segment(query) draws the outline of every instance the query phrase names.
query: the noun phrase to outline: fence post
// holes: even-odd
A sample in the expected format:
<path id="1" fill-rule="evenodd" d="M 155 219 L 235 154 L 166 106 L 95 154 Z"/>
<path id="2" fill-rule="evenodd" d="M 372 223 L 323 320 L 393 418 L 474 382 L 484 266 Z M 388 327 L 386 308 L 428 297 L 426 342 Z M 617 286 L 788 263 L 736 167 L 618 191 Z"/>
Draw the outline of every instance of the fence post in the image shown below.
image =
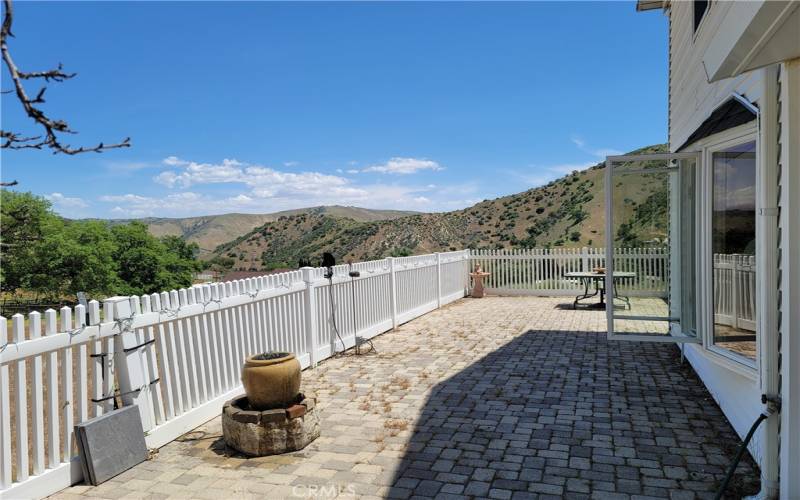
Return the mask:
<path id="1" fill-rule="evenodd" d="M 441 254 L 437 252 L 436 257 L 437 289 L 437 308 L 440 308 L 442 304 L 442 294 L 441 263 L 442 265 L 441 258 Z"/>
<path id="2" fill-rule="evenodd" d="M 150 431 L 154 426 L 152 402 L 150 394 L 151 384 L 144 356 L 145 346 L 141 335 L 137 333 L 132 324 L 134 317 L 142 311 L 134 309 L 140 302 L 132 302 L 130 297 L 124 296 L 107 298 L 103 303 L 107 321 L 116 320 L 115 330 L 119 332 L 117 336 L 118 341 L 114 342 L 114 364 L 118 379 L 120 395 L 124 406 L 134 405 L 138 407 L 144 432 Z M 111 396 L 110 390 L 105 396 Z"/>
<path id="3" fill-rule="evenodd" d="M 464 271 L 462 279 L 464 284 L 463 289 L 464 294 L 462 295 L 465 297 L 469 295 L 469 287 L 470 275 L 469 277 L 471 266 L 472 252 L 469 248 L 464 251 Z"/>
<path id="4" fill-rule="evenodd" d="M 2 364 L 0 367 L 0 490 L 9 488 L 12 484 L 11 425 L 10 378 L 9 364 Z M 5 344 L 8 340 L 7 327 L 7 319 L 1 316 L 0 318 L 0 341 Z M 20 428 L 15 430 L 20 433 Z"/>
<path id="5" fill-rule="evenodd" d="M 388 257 L 390 274 L 389 272 L 390 303 L 391 307 L 392 328 L 396 329 L 398 325 L 397 314 L 396 273 L 396 259 L 393 257 Z"/>
<path id="6" fill-rule="evenodd" d="M 315 367 L 317 363 L 317 315 L 316 306 L 315 287 L 313 277 L 314 268 L 310 267 L 301 267 L 303 281 L 305 282 L 306 288 L 304 294 L 306 337 L 307 345 L 309 352 L 309 362 L 311 367 Z"/>

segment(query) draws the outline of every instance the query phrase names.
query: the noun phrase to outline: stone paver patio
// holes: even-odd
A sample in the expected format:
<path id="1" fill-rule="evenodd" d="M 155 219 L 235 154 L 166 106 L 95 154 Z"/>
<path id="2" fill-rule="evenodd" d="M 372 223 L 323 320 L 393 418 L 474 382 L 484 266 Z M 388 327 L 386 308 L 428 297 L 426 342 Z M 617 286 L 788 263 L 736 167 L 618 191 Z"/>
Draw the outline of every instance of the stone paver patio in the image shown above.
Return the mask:
<path id="1" fill-rule="evenodd" d="M 161 449 L 154 458 L 97 487 L 76 486 L 63 491 L 55 497 L 230 498 L 436 497 L 441 498 L 711 498 L 740 441 L 688 364 L 682 365 L 675 345 L 606 341 L 604 312 L 566 308 L 571 298 L 493 298 L 461 300 L 373 339 L 377 354 L 337 357 L 303 373 L 303 391 L 317 393 L 323 435 L 303 451 L 280 456 L 247 459 L 229 452 L 222 441 L 219 417 Z M 748 456 L 737 471 L 731 498 L 758 491 L 758 473 Z"/>

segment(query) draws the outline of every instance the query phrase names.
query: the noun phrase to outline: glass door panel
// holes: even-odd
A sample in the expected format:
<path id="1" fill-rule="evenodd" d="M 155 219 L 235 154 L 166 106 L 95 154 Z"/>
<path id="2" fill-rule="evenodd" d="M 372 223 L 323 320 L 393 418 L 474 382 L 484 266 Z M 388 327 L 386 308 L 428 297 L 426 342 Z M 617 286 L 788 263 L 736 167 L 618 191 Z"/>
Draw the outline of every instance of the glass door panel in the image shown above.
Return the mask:
<path id="1" fill-rule="evenodd" d="M 606 304 L 609 338 L 620 339 L 683 342 L 697 342 L 696 324 L 696 171 L 700 156 L 693 153 L 632 155 L 608 157 L 606 164 L 606 235 L 607 243 L 606 268 L 602 283 L 609 283 Z"/>
<path id="2" fill-rule="evenodd" d="M 751 141 L 712 154 L 713 180 L 711 230 L 712 268 L 714 322 L 713 340 L 715 345 L 754 362 L 756 358 L 756 256 L 756 143 Z"/>

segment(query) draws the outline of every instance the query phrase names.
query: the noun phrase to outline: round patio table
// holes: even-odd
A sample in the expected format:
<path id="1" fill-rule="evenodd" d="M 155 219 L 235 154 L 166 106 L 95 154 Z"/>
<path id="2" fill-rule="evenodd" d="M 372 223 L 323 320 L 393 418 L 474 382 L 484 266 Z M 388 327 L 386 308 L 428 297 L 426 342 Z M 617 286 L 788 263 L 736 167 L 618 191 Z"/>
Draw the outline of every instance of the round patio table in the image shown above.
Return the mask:
<path id="1" fill-rule="evenodd" d="M 570 278 L 578 278 L 584 283 L 584 293 L 576 297 L 573 303 L 573 307 L 575 310 L 581 301 L 599 295 L 600 299 L 599 303 L 585 304 L 591 308 L 605 308 L 605 300 L 604 302 L 606 273 L 584 272 L 566 272 L 563 277 Z M 636 277 L 636 272 L 614 272 L 613 297 L 624 301 L 630 310 L 630 302 L 629 297 L 619 295 L 617 289 L 617 283 L 619 279 Z M 592 283 L 594 286 L 594 292 L 589 294 L 589 290 Z"/>

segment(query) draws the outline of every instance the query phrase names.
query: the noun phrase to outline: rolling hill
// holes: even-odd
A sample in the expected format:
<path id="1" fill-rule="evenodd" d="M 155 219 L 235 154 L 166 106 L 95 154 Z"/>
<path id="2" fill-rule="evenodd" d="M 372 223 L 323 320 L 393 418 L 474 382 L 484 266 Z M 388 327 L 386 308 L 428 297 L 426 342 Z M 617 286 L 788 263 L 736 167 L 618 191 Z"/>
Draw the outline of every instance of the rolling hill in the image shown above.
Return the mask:
<path id="1" fill-rule="evenodd" d="M 548 184 L 519 193 L 481 202 L 469 208 L 445 213 L 417 214 L 384 220 L 364 221 L 313 210 L 306 212 L 282 215 L 259 226 L 248 233 L 216 248 L 214 262 L 217 266 L 242 270 L 257 270 L 296 266 L 299 259 L 309 259 L 315 264 L 326 250 L 332 253 L 340 260 L 361 260 L 467 248 L 522 248 L 568 246 L 604 246 L 604 164 L 599 164 L 585 170 L 573 172 Z M 664 185 L 651 175 L 638 177 L 616 186 L 624 191 L 624 196 L 618 196 L 617 203 L 625 219 L 617 239 L 631 245 L 663 241 L 666 237 L 667 220 Z M 642 148 L 631 153 L 662 152 L 667 148 L 663 144 Z"/>
<path id="2" fill-rule="evenodd" d="M 321 206 L 264 214 L 253 214 L 231 213 L 227 214 L 181 218 L 144 218 L 138 220 L 146 224 L 150 232 L 157 237 L 170 235 L 179 236 L 188 241 L 197 243 L 201 249 L 200 257 L 209 257 L 216 247 L 241 236 L 266 223 L 275 221 L 282 217 L 295 216 L 305 214 L 317 214 L 337 218 L 346 218 L 361 222 L 366 222 L 397 218 L 413 214 L 417 212 L 389 210 L 375 210 L 356 207 L 340 206 Z M 111 223 L 129 222 L 129 220 L 115 220 Z"/>

